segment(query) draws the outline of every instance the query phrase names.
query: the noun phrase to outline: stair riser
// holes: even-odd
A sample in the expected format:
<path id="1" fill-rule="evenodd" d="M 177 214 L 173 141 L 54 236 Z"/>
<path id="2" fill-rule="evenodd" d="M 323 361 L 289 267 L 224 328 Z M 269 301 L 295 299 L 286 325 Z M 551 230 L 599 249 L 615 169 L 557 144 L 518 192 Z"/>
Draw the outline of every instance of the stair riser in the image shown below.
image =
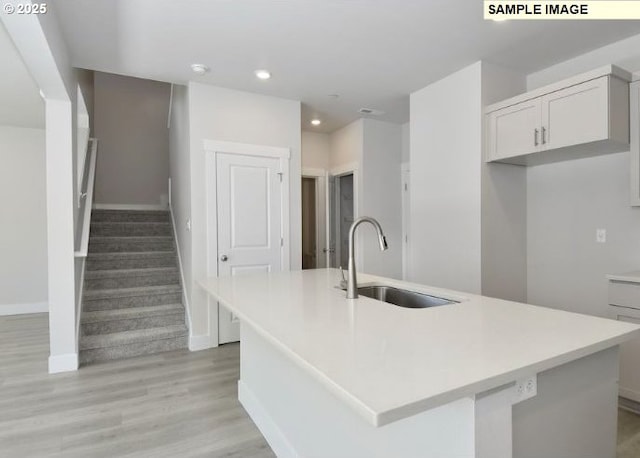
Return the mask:
<path id="1" fill-rule="evenodd" d="M 96 223 L 91 225 L 90 235 L 97 236 L 172 236 L 172 229 L 170 224 L 166 223 L 138 223 L 134 224 L 126 223 Z"/>
<path id="2" fill-rule="evenodd" d="M 107 278 L 85 279 L 85 289 L 89 291 L 100 289 L 112 289 L 131 288 L 149 286 L 159 286 L 179 284 L 179 275 L 175 272 L 172 273 L 158 273 L 151 275 L 129 276 L 114 278 Z"/>
<path id="3" fill-rule="evenodd" d="M 174 293 L 158 294 L 153 294 L 145 296 L 134 296 L 94 299 L 90 300 L 84 299 L 83 306 L 85 311 L 111 310 L 121 308 L 127 308 L 147 306 L 162 305 L 181 303 L 182 299 L 179 291 Z"/>
<path id="4" fill-rule="evenodd" d="M 103 241 L 90 240 L 89 247 L 89 253 L 96 253 L 123 252 L 136 252 L 159 251 L 170 251 L 174 250 L 173 242 L 170 240 L 146 240 L 142 241 L 121 239 L 123 240 L 101 242 Z"/>
<path id="5" fill-rule="evenodd" d="M 124 211 L 107 211 L 93 210 L 91 220 L 93 222 L 161 222 L 170 223 L 170 216 L 168 212 L 146 212 Z"/>
<path id="6" fill-rule="evenodd" d="M 96 259 L 88 258 L 86 268 L 89 271 L 127 269 L 149 268 L 170 267 L 174 267 L 178 264 L 175 255 L 171 254 L 171 255 L 152 257 L 146 257 L 142 256 L 138 258 L 129 257 L 120 259 Z"/>
<path id="7" fill-rule="evenodd" d="M 113 347 L 87 350 L 81 350 L 79 356 L 80 364 L 86 364 L 96 362 L 127 358 L 158 353 L 168 351 L 183 349 L 187 348 L 188 336 L 179 337 L 125 345 Z"/>
<path id="8" fill-rule="evenodd" d="M 185 324 L 185 318 L 184 311 L 177 313 L 146 317 L 117 320 L 82 324 L 82 330 L 84 335 L 107 334 L 111 333 L 156 327 Z"/>

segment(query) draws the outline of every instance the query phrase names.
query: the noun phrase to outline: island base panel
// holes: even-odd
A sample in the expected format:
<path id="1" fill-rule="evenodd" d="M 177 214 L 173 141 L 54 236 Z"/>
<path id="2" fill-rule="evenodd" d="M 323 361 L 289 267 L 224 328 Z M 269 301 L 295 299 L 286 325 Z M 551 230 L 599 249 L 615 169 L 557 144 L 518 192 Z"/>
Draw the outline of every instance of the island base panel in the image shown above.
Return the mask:
<path id="1" fill-rule="evenodd" d="M 538 395 L 513 406 L 513 457 L 518 458 L 562 457 L 567 458 L 616 458 L 619 354 L 619 346 L 615 347 L 590 355 L 538 374 Z"/>
<path id="2" fill-rule="evenodd" d="M 538 396 L 517 404 L 514 385 L 510 384 L 447 404 L 379 427 L 373 425 L 372 418 L 348 404 L 348 400 L 332 392 L 282 350 L 248 326 L 241 325 L 241 379 L 238 384 L 240 401 L 279 457 L 387 457 L 391 456 L 454 458 L 538 458 L 542 456 L 561 456 L 565 458 L 615 458 L 617 397 L 618 347 L 614 347 L 538 374 Z"/>
<path id="3" fill-rule="evenodd" d="M 376 427 L 296 364 L 279 349 L 247 326 L 241 325 L 241 379 L 239 383 L 239 393 L 240 401 L 279 457 L 331 457 L 368 458 L 398 456 L 405 458 L 418 457 L 461 458 L 474 457 L 474 400 L 466 398 L 380 427 Z"/>

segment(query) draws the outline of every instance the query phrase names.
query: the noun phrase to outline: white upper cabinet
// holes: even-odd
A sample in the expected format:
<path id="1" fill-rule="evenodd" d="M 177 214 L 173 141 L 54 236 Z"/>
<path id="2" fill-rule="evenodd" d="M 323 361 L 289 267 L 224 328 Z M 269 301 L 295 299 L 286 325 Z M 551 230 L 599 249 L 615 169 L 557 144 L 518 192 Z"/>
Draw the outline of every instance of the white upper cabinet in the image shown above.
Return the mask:
<path id="1" fill-rule="evenodd" d="M 536 151 L 540 144 L 540 130 L 541 108 L 540 99 L 533 99 L 490 113 L 488 117 L 489 129 L 489 140 L 490 156 L 492 160 L 497 160 L 530 153 Z"/>
<path id="2" fill-rule="evenodd" d="M 630 85 L 630 159 L 631 181 L 630 189 L 631 191 L 630 202 L 632 206 L 640 206 L 640 74 L 634 74 L 634 80 Z"/>
<path id="3" fill-rule="evenodd" d="M 608 89 L 609 77 L 605 76 L 597 79 L 563 89 L 542 97 L 542 142 L 546 149 L 553 149 L 607 139 L 609 130 Z"/>
<path id="4" fill-rule="evenodd" d="M 533 165 L 627 150 L 629 146 L 629 87 L 626 72 L 611 66 L 521 95 L 486 108 L 487 140 L 486 162 L 501 162 L 522 165 Z"/>

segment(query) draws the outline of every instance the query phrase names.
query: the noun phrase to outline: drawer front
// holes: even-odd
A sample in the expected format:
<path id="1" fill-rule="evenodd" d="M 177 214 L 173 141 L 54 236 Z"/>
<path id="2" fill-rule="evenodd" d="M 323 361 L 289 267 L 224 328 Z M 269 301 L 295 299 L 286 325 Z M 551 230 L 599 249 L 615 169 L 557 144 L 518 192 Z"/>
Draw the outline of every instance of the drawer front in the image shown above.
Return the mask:
<path id="1" fill-rule="evenodd" d="M 636 309 L 640 309 L 640 284 L 627 282 L 609 281 L 609 304 L 624 307 L 628 307 Z"/>

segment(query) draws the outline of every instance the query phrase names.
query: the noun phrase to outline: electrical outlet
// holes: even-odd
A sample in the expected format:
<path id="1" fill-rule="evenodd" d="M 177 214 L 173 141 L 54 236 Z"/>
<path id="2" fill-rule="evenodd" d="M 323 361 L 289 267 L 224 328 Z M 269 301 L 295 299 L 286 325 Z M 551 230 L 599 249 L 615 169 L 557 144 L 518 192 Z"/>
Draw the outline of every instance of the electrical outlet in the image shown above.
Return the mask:
<path id="1" fill-rule="evenodd" d="M 601 243 L 606 243 L 606 238 L 607 234 L 606 233 L 606 229 L 597 229 L 596 232 L 596 242 Z"/>
<path id="2" fill-rule="evenodd" d="M 520 402 L 533 397 L 537 395 L 537 375 L 535 375 L 530 377 L 522 379 L 516 381 L 515 388 L 515 403 Z"/>

